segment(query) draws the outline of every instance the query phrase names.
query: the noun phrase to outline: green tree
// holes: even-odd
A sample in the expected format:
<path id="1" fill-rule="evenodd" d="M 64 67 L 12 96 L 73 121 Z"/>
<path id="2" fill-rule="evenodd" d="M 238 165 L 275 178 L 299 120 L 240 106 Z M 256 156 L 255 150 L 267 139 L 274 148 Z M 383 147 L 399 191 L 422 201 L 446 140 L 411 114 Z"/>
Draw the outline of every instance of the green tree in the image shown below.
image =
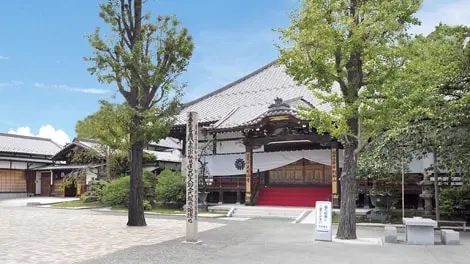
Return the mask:
<path id="1" fill-rule="evenodd" d="M 363 117 L 363 109 L 373 108 L 381 99 L 386 88 L 385 83 L 392 82 L 396 77 L 396 73 L 407 63 L 405 47 L 409 41 L 408 26 L 420 23 L 413 15 L 419 10 L 422 0 L 363 1 L 357 0 L 302 0 L 300 8 L 291 15 L 291 24 L 288 28 L 279 30 L 285 45 L 280 51 L 280 62 L 286 66 L 288 72 L 297 82 L 310 88 L 316 97 L 329 107 L 331 111 L 322 111 L 316 108 L 304 109 L 303 114 L 320 133 L 328 133 L 339 140 L 344 147 L 344 161 L 343 174 L 340 178 L 341 190 L 340 221 L 336 237 L 342 239 L 357 239 L 355 215 L 357 186 L 356 182 L 357 152 L 362 149 L 362 131 L 380 131 L 379 124 L 361 122 L 361 130 L 358 123 Z"/>
<path id="2" fill-rule="evenodd" d="M 178 77 L 185 71 L 192 53 L 193 47 L 192 39 L 186 28 L 180 28 L 180 22 L 173 16 L 159 16 L 153 23 L 150 13 L 143 13 L 143 0 L 111 0 L 100 5 L 101 11 L 99 15 L 109 27 L 111 35 L 102 35 L 98 26 L 95 33 L 89 36 L 89 42 L 94 49 L 94 56 L 85 59 L 93 62 L 94 66 L 88 69 L 93 74 L 97 74 L 99 81 L 116 84 L 119 91 L 125 99 L 125 103 L 121 106 L 126 118 L 118 121 L 126 124 L 122 127 L 129 130 L 129 144 L 131 163 L 129 211 L 127 226 L 145 226 L 142 186 L 142 169 L 143 149 L 146 142 L 159 139 L 166 136 L 174 120 L 174 116 L 179 107 L 179 103 L 184 86 L 178 82 Z"/>

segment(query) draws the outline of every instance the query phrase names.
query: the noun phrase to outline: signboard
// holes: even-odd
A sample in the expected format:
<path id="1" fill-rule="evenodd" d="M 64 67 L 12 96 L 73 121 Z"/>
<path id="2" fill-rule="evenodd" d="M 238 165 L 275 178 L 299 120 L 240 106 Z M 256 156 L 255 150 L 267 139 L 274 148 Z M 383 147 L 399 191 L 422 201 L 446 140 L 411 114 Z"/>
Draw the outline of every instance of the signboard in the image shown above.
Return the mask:
<path id="1" fill-rule="evenodd" d="M 317 201 L 315 208 L 316 215 L 315 228 L 315 240 L 322 241 L 332 241 L 332 229 L 331 231 L 332 223 L 332 206 L 331 202 L 327 201 Z"/>
<path id="2" fill-rule="evenodd" d="M 197 215 L 198 213 L 198 145 L 198 116 L 196 112 L 189 112 L 187 120 L 186 139 L 186 166 L 184 171 L 186 175 L 186 242 L 193 243 L 197 243 L 198 223 Z"/>
<path id="3" fill-rule="evenodd" d="M 246 170 L 246 194 L 245 201 L 246 203 L 250 203 L 251 201 L 251 162 L 251 151 L 247 151 L 246 154 L 246 162 L 245 166 Z"/>

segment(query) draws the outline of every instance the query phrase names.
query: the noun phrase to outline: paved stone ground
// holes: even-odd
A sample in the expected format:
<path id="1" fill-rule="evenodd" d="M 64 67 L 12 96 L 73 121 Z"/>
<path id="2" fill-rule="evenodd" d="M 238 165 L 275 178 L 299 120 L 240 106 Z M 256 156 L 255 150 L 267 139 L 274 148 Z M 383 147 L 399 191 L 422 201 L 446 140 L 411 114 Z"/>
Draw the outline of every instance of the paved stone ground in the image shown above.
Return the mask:
<path id="1" fill-rule="evenodd" d="M 370 263 L 393 264 L 399 263 L 428 264 L 458 264 L 469 263 L 470 249 L 470 233 L 461 233 L 461 246 L 410 246 L 402 244 L 382 244 L 378 238 L 383 236 L 383 228 L 375 227 L 357 227 L 361 243 L 327 242 L 313 241 L 313 225 L 292 224 L 290 220 L 262 219 L 243 219 L 246 221 L 229 221 L 221 219 L 200 219 L 200 237 L 203 245 L 192 245 L 182 244 L 185 223 L 182 217 L 147 216 L 148 227 L 126 227 L 126 214 L 94 211 L 90 210 L 74 210 L 22 207 L 0 207 L 0 263 L 80 263 L 84 264 L 119 263 L 192 263 L 227 263 L 267 263 L 271 264 L 282 263 L 339 263 L 366 264 Z"/>
<path id="2" fill-rule="evenodd" d="M 8 207 L 0 206 L 0 264 L 19 263 L 23 264 L 32 263 L 36 264 L 43 263 L 74 263 L 87 260 L 139 245 L 151 245 L 158 248 L 156 244 L 176 239 L 180 242 L 185 234 L 185 223 L 184 218 L 180 217 L 176 219 L 146 217 L 148 227 L 126 227 L 127 215 L 120 213 L 113 214 L 86 210 L 76 210 L 24 207 Z M 199 230 L 204 231 L 223 226 L 223 224 L 202 222 L 200 219 Z"/>
<path id="3" fill-rule="evenodd" d="M 372 227 L 368 228 L 362 227 L 358 228 L 358 235 L 363 238 L 362 243 L 317 242 L 313 240 L 313 225 L 290 224 L 288 220 L 271 220 L 251 219 L 246 221 L 232 221 L 226 226 L 208 231 L 200 234 L 203 245 L 183 245 L 180 240 L 175 240 L 156 245 L 134 247 L 84 262 L 82 264 L 127 263 L 175 263 L 189 263 L 193 264 L 202 263 L 244 264 L 255 263 L 283 264 L 288 263 L 300 264 L 305 263 L 327 263 L 340 264 L 344 263 L 359 264 L 379 263 L 384 264 L 438 264 L 468 264 L 470 253 L 470 233 L 462 234 L 462 245 L 456 246 L 445 246 L 441 245 L 429 246 L 412 246 L 401 244 L 380 244 L 372 245 L 367 242 L 372 242 L 383 235 L 383 228 Z"/>
<path id="4" fill-rule="evenodd" d="M 64 202 L 68 201 L 79 200 L 79 198 L 59 197 L 24 197 L 26 198 L 5 199 L 0 199 L 0 207 L 10 207 L 27 206 L 28 202 L 29 203 L 50 204 Z"/>

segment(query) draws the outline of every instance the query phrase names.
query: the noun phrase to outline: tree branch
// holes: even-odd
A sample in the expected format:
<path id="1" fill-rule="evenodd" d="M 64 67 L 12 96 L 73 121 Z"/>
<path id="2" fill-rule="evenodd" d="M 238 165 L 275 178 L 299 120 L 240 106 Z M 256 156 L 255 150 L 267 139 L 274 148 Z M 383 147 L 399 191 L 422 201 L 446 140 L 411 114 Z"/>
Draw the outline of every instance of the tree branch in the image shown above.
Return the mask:
<path id="1" fill-rule="evenodd" d="M 131 20 L 126 13 L 125 7 L 126 9 L 127 4 L 125 4 L 124 0 L 120 0 L 121 2 L 121 16 L 125 31 L 126 31 L 130 44 L 129 49 L 130 47 L 131 51 L 135 41 L 132 34 L 132 29 L 127 22 L 127 19 Z"/>

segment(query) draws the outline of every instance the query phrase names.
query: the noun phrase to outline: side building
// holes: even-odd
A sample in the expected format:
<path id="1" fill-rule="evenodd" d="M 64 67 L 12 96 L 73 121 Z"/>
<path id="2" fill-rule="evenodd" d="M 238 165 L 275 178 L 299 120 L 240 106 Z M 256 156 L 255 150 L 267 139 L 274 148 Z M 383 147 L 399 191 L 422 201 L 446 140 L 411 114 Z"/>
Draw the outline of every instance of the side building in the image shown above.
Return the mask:
<path id="1" fill-rule="evenodd" d="M 37 195 L 42 195 L 41 190 L 41 186 L 49 186 L 52 180 L 50 176 L 46 177 L 42 177 L 41 173 L 37 172 L 35 169 L 53 164 L 51 157 L 63 148 L 49 139 L 0 133 L 0 199 L 23 197 Z"/>
<path id="2" fill-rule="evenodd" d="M 329 106 L 320 103 L 308 88 L 300 86 L 286 73 L 284 68 L 275 61 L 248 75 L 213 92 L 185 104 L 176 124 L 172 129 L 171 136 L 185 141 L 187 112 L 198 112 L 199 129 L 198 144 L 200 156 L 199 164 L 206 176 L 200 188 L 209 193 L 208 202 L 229 203 L 244 203 L 249 205 L 296 206 L 313 206 L 317 200 L 330 200 L 338 208 L 340 194 L 339 181 L 343 165 L 343 151 L 340 142 L 328 135 L 317 133 L 316 129 L 309 126 L 309 121 L 298 113 L 299 107 L 317 108 L 322 111 L 329 111 Z M 420 189 L 411 176 L 405 192 L 414 205 L 418 206 Z M 425 160 L 414 160 L 411 165 L 410 175 L 417 175 L 416 181 L 421 181 Z M 369 206 L 369 199 L 365 191 L 356 198 L 359 206 Z M 369 188 L 368 182 L 360 182 L 361 187 Z"/>

